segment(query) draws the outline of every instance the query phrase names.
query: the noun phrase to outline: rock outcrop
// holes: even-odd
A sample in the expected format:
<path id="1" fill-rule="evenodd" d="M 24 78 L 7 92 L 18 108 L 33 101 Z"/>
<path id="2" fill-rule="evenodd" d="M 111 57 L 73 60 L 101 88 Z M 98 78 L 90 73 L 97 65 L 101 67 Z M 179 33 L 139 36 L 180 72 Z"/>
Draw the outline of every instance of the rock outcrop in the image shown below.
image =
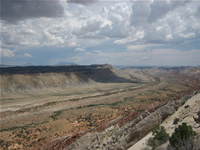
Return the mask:
<path id="1" fill-rule="evenodd" d="M 148 133 L 155 125 L 159 124 L 165 119 L 176 111 L 178 107 L 184 104 L 191 96 L 187 96 L 175 101 L 171 101 L 169 102 L 165 105 L 155 111 L 151 113 L 150 114 L 147 110 L 141 113 L 135 117 L 131 119 L 133 120 L 120 127 L 119 128 L 119 124 L 112 125 L 101 132 L 91 132 L 84 135 L 73 143 L 67 147 L 66 146 L 65 150 L 72 150 L 70 149 L 77 150 L 85 149 L 92 150 L 98 150 L 96 149 L 102 150 L 115 149 L 124 150 L 126 149 L 135 143 Z"/>

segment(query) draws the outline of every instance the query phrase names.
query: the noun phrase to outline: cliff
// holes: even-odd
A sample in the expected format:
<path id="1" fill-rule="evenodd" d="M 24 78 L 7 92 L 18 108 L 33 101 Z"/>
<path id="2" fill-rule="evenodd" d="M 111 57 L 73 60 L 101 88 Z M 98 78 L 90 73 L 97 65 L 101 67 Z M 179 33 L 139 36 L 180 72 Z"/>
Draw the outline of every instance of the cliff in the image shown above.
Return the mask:
<path id="1" fill-rule="evenodd" d="M 101 82 L 104 83 L 116 83 L 127 82 L 131 82 L 133 81 L 118 76 L 114 71 L 113 67 L 109 65 L 93 65 L 89 66 L 40 66 L 18 67 L 14 67 L 0 68 L 1 69 L 0 73 L 1 77 L 1 92 L 4 93 L 8 93 L 17 92 L 35 89 L 39 89 L 55 87 L 59 87 L 59 88 L 72 86 L 84 84 L 89 83 Z"/>

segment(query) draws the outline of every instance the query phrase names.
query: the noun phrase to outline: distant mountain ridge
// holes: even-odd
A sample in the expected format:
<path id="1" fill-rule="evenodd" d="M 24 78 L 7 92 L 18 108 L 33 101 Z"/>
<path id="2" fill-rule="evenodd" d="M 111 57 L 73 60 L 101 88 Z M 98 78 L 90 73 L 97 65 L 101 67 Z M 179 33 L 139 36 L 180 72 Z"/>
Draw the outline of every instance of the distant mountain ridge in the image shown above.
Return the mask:
<path id="1" fill-rule="evenodd" d="M 76 63 L 72 62 L 60 62 L 55 64 L 56 66 L 63 65 L 78 65 Z"/>
<path id="2" fill-rule="evenodd" d="M 89 72 L 93 71 L 92 72 L 99 70 L 110 69 L 114 68 L 110 65 L 89 65 L 91 66 L 83 65 L 62 65 L 58 66 L 18 66 L 2 67 L 1 70 L 0 75 L 20 74 L 29 74 L 46 73 L 60 73 L 77 72 L 82 72 L 84 71 Z"/>
<path id="3" fill-rule="evenodd" d="M 2 67 L 0 73 L 1 77 L 4 82 L 2 82 L 2 93 L 11 92 L 16 92 L 35 89 L 39 89 L 57 87 L 64 87 L 75 86 L 84 84 L 100 82 L 101 83 L 129 83 L 133 82 L 132 80 L 121 77 L 116 74 L 113 67 L 110 65 L 99 65 L 81 66 L 73 65 L 69 66 L 66 65 L 62 66 L 32 66 L 10 67 Z"/>

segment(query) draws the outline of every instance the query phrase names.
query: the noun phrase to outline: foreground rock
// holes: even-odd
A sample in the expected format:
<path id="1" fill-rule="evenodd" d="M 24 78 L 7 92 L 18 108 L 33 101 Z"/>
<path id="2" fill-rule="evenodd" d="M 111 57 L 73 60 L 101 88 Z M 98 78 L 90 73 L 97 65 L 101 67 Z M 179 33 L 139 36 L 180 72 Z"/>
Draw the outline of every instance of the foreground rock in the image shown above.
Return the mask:
<path id="1" fill-rule="evenodd" d="M 174 131 L 174 130 L 177 126 L 182 124 L 184 122 L 191 126 L 192 126 L 193 130 L 199 135 L 200 135 L 200 129 L 199 131 L 200 126 L 194 121 L 193 117 L 196 117 L 197 115 L 197 113 L 200 109 L 200 91 L 199 93 L 195 92 L 193 97 L 192 97 L 182 106 L 172 115 L 165 120 L 163 122 L 161 125 L 164 126 L 167 132 L 170 136 Z M 146 148 L 147 147 L 146 143 L 148 139 L 152 136 L 151 132 L 146 136 L 144 137 L 129 149 L 129 150 L 133 150 L 137 149 L 141 150 Z M 159 148 L 163 150 L 167 149 L 168 142 L 158 148 L 159 150 Z M 179 120 L 177 124 L 174 124 L 174 120 L 178 118 Z"/>
<path id="2" fill-rule="evenodd" d="M 157 109 L 157 110 L 152 113 L 150 113 L 147 111 L 143 112 L 135 118 L 133 118 L 133 120 L 121 127 L 117 124 L 115 125 L 111 125 L 110 127 L 103 131 L 98 133 L 99 132 L 88 133 L 77 140 L 65 149 L 65 150 L 69 150 L 71 149 L 75 150 L 88 149 L 95 149 L 93 150 L 99 149 L 103 150 L 110 149 L 119 149 L 124 150 L 134 144 L 149 132 L 155 125 L 159 124 L 169 116 L 173 114 L 178 108 L 179 107 L 185 103 L 192 95 L 188 96 L 185 96 L 182 98 L 176 101 L 171 101 L 162 107 Z"/>

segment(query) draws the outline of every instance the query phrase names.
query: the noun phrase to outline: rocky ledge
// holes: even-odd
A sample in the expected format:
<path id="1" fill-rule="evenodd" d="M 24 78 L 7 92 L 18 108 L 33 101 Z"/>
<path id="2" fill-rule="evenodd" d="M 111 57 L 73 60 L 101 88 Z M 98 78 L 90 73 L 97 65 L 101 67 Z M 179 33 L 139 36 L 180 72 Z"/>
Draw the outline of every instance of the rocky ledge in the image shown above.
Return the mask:
<path id="1" fill-rule="evenodd" d="M 136 117 L 134 116 L 131 121 L 120 127 L 119 120 L 116 124 L 112 125 L 100 132 L 97 131 L 88 133 L 82 136 L 70 145 L 64 149 L 67 150 L 84 150 L 82 149 L 89 150 L 106 150 L 110 149 L 123 150 L 127 149 L 134 144 L 151 131 L 154 126 L 159 124 L 169 116 L 171 115 L 191 97 L 200 92 L 195 92 L 191 95 L 185 96 L 178 100 L 174 101 L 169 101 L 168 103 L 151 113 L 147 110 L 141 113 Z"/>

